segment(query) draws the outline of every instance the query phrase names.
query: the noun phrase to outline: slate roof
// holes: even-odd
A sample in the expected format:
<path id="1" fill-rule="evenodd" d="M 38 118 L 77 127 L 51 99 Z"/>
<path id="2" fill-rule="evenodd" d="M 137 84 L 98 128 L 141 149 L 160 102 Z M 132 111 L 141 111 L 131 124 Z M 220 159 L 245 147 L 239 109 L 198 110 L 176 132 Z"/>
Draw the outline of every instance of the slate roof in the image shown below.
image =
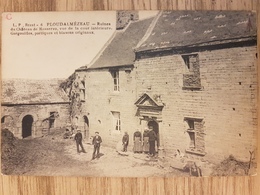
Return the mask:
<path id="1" fill-rule="evenodd" d="M 161 12 L 155 25 L 149 36 L 141 41 L 136 48 L 136 51 L 155 50 L 165 48 L 173 48 L 189 46 L 208 45 L 217 44 L 221 42 L 232 42 L 241 40 L 241 38 L 256 36 L 256 13 L 245 11 L 164 11 Z"/>
<path id="2" fill-rule="evenodd" d="M 5 79 L 7 80 L 2 80 L 2 98 L 1 102 L 3 105 L 8 104 L 36 104 L 61 103 L 65 103 L 69 102 L 69 99 L 65 93 L 59 86 L 62 81 L 62 80 L 55 79 L 47 80 L 40 80 L 18 79 Z"/>
<path id="3" fill-rule="evenodd" d="M 98 55 L 95 59 L 90 65 L 89 69 L 103 68 L 119 66 L 132 65 L 134 62 L 135 58 L 135 54 L 133 50 L 134 46 L 135 47 L 145 34 L 154 17 L 146 19 L 137 21 L 138 22 L 131 22 L 125 29 L 120 31 L 116 31 L 114 35 L 108 44 L 102 52 L 98 54 Z"/>

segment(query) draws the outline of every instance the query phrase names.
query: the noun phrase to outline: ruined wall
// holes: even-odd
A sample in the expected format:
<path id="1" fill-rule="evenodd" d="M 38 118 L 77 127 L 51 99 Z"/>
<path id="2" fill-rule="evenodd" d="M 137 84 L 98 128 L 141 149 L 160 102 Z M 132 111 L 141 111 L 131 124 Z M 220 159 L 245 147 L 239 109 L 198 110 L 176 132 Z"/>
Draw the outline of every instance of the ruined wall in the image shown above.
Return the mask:
<path id="1" fill-rule="evenodd" d="M 33 119 L 32 136 L 33 137 L 38 137 L 48 133 L 48 131 L 55 131 L 55 129 L 65 127 L 67 123 L 70 123 L 69 110 L 69 105 L 67 104 L 54 104 L 50 105 L 27 105 L 7 106 L 3 106 L 1 107 L 2 111 L 2 117 L 8 118 L 8 121 L 5 120 L 5 123 L 2 123 L 1 128 L 7 128 L 17 137 L 22 138 L 22 122 L 23 118 L 27 115 L 31 115 Z M 44 120 L 50 117 L 50 112 L 58 112 L 58 116 L 56 117 L 55 118 L 54 127 L 50 129 L 49 126 L 49 120 Z M 7 116 L 9 117 L 4 117 Z"/>
<path id="2" fill-rule="evenodd" d="M 135 84 L 135 71 L 130 68 L 119 68 L 119 83 L 120 91 L 114 91 L 114 83 L 112 75 L 108 69 L 92 70 L 85 72 L 78 72 L 81 78 L 85 77 L 86 85 L 86 92 L 85 101 L 82 106 L 82 113 L 84 113 L 88 116 L 89 122 L 89 130 L 90 136 L 94 135 L 95 131 L 99 131 L 103 139 L 103 144 L 115 147 L 117 143 L 121 140 L 123 135 L 125 131 L 128 131 L 130 138 L 130 144 L 129 149 L 131 148 L 133 132 L 136 131 L 137 124 L 139 121 L 135 116 L 136 108 L 134 104 L 136 99 Z M 112 112 L 120 112 L 121 127 L 121 131 L 117 131 L 113 130 L 113 116 Z"/>
<path id="3" fill-rule="evenodd" d="M 199 151 L 193 151 L 201 154 L 194 156 L 206 155 L 202 157 L 214 161 L 219 161 L 230 154 L 232 154 L 236 157 L 245 160 L 249 160 L 249 150 L 254 150 L 256 145 L 257 120 L 256 116 L 257 92 L 256 47 L 251 47 L 229 48 L 225 49 L 201 52 L 197 53 L 199 61 L 201 88 L 192 90 L 183 88 L 183 75 L 187 73 L 187 68 L 181 55 L 173 55 L 143 59 L 138 60 L 135 64 L 136 68 L 137 96 L 141 96 L 143 92 L 159 95 L 164 105 L 162 112 L 162 122 L 159 132 L 163 135 L 165 151 L 168 156 L 173 155 L 175 150 L 180 149 L 182 153 L 190 149 L 190 137 L 187 131 L 190 127 L 185 118 L 201 121 L 200 123 L 195 123 L 195 141 L 198 146 Z"/>

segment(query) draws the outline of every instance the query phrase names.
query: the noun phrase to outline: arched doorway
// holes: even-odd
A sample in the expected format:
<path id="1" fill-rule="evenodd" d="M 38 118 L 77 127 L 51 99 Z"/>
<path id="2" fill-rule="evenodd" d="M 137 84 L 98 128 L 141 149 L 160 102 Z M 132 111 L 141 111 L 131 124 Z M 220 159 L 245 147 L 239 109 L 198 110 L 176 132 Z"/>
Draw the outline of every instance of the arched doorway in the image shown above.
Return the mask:
<path id="1" fill-rule="evenodd" d="M 84 137 L 87 139 L 89 139 L 89 121 L 88 117 L 84 115 L 83 117 L 84 123 Z"/>
<path id="2" fill-rule="evenodd" d="M 32 131 L 33 117 L 31 115 L 27 115 L 23 117 L 22 122 L 22 137 L 24 138 L 28 137 L 32 135 Z"/>
<path id="3" fill-rule="evenodd" d="M 161 146 L 160 145 L 159 140 L 160 140 L 159 135 L 159 126 L 157 122 L 153 120 L 148 122 L 148 126 L 149 128 L 152 127 L 152 128 L 155 132 L 157 136 L 157 147 Z"/>

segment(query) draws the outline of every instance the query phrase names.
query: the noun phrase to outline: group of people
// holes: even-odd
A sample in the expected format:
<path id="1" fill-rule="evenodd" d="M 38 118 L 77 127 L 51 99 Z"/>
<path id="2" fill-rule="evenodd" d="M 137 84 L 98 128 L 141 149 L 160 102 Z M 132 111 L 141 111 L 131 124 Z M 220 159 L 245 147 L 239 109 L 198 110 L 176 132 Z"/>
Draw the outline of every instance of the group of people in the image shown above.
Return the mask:
<path id="1" fill-rule="evenodd" d="M 95 135 L 92 140 L 92 144 L 94 147 L 92 158 L 92 160 L 96 158 L 99 158 L 100 156 L 99 157 L 100 147 L 101 142 L 102 144 L 102 139 L 100 135 L 99 136 L 99 132 L 95 132 Z M 80 146 L 83 153 L 87 153 L 86 152 L 83 146 L 82 141 L 83 137 L 81 131 L 82 130 L 77 130 L 77 133 L 76 133 L 74 138 L 76 142 L 77 150 L 78 153 L 80 153 L 79 146 Z"/>
<path id="2" fill-rule="evenodd" d="M 151 128 L 149 129 L 145 129 L 145 130 L 142 137 L 142 135 L 140 131 L 138 129 L 135 133 L 134 131 L 133 140 L 134 144 L 133 151 L 133 152 L 138 153 L 143 153 L 141 152 L 148 153 L 152 156 L 155 156 L 156 151 L 155 150 L 155 142 L 158 140 L 157 135 L 153 129 Z M 122 139 L 123 148 L 123 152 L 127 152 L 127 148 L 129 143 L 129 136 L 127 132 L 126 131 Z"/>
<path id="3" fill-rule="evenodd" d="M 145 152 L 143 153 L 148 153 L 152 156 L 155 156 L 156 151 L 155 150 L 155 142 L 158 140 L 157 135 L 153 129 L 151 128 L 149 129 L 145 129 L 142 136 L 142 134 L 138 129 L 133 135 L 133 141 L 134 145 L 133 150 L 134 153 L 140 153 Z M 102 143 L 102 139 L 98 132 L 95 132 L 95 136 L 93 136 L 92 143 L 93 147 L 94 145 L 93 151 L 92 160 L 100 157 L 100 144 Z M 76 135 L 75 133 L 74 139 L 76 142 L 77 151 L 78 155 L 80 152 L 80 148 L 83 153 L 87 153 L 86 152 L 82 143 L 83 137 L 81 132 L 82 131 L 78 129 Z M 129 136 L 127 132 L 126 131 L 122 139 L 123 150 L 121 151 L 126 152 L 129 144 Z M 64 138 L 68 138 L 69 137 L 69 133 L 66 129 L 66 133 L 64 134 Z"/>

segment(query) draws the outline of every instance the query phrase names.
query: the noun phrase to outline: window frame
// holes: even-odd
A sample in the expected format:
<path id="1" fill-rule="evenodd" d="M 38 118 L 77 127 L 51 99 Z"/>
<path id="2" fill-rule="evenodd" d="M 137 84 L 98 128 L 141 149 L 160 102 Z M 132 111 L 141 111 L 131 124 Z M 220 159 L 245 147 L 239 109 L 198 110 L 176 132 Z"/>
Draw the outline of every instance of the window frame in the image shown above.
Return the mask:
<path id="1" fill-rule="evenodd" d="M 119 80 L 119 70 L 117 69 L 113 69 L 115 70 L 110 70 L 113 80 L 113 91 L 115 92 L 119 92 L 120 91 Z"/>
<path id="2" fill-rule="evenodd" d="M 203 152 L 199 151 L 199 150 L 202 146 L 197 145 L 196 142 L 197 138 L 197 134 L 199 131 L 200 130 L 196 129 L 195 122 L 198 122 L 203 123 L 203 118 L 202 118 L 184 117 L 184 121 L 187 123 L 188 127 L 186 130 L 186 131 L 189 135 L 190 141 L 189 146 L 186 150 L 187 153 L 195 154 L 203 156 L 206 154 L 204 150 Z M 203 146 L 205 150 L 205 142 L 204 144 Z M 205 137 L 204 140 L 205 141 Z M 203 128 L 202 129 L 203 131 Z"/>
<path id="3" fill-rule="evenodd" d="M 81 80 L 80 83 L 80 100 L 83 102 L 85 102 L 86 96 L 86 91 L 85 80 Z"/>
<path id="4" fill-rule="evenodd" d="M 189 54 L 185 54 L 181 55 L 183 60 L 185 64 L 187 69 L 188 69 L 190 73 L 194 73 L 194 68 L 192 64 L 190 63 L 190 59 L 191 57 L 195 57 L 198 58 L 199 56 L 199 54 L 197 53 L 191 53 Z"/>
<path id="5" fill-rule="evenodd" d="M 121 130 L 121 125 L 122 127 L 121 122 L 120 112 L 116 111 L 111 111 L 112 117 L 112 131 L 115 132 L 119 132 L 120 134 Z"/>
<path id="6" fill-rule="evenodd" d="M 199 90 L 202 88 L 201 86 L 200 69 L 199 64 L 194 67 L 193 63 L 190 62 L 190 58 L 193 57 L 197 59 L 197 63 L 199 63 L 199 54 L 197 53 L 191 53 L 189 54 L 185 54 L 181 55 L 183 61 L 185 65 L 185 70 L 183 74 L 183 85 L 182 89 L 185 90 Z M 187 81 L 191 80 L 196 81 L 195 83 L 191 83 Z"/>

